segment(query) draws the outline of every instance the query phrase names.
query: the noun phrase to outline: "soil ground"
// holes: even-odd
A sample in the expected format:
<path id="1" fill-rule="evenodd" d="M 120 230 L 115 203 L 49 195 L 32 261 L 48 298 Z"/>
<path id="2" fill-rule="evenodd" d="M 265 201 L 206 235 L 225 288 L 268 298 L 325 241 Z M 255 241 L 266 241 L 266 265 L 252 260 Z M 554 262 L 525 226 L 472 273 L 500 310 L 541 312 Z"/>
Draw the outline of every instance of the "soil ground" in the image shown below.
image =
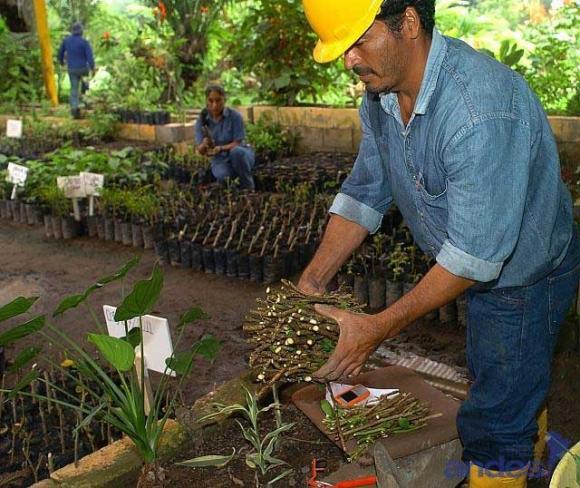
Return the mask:
<path id="1" fill-rule="evenodd" d="M 41 296 L 33 309 L 34 313 L 52 313 L 62 298 L 81 291 L 101 277 L 113 273 L 136 254 L 143 256 L 139 266 L 130 276 L 126 286 L 149 275 L 155 261 L 154 252 L 139 251 L 113 243 L 86 238 L 79 238 L 69 242 L 45 239 L 41 228 L 32 228 L 3 221 L 0 224 L 0 305 L 18 296 Z M 206 333 L 215 334 L 224 344 L 214 364 L 198 360 L 191 380 L 184 390 L 184 401 L 189 404 L 221 383 L 243 372 L 246 368 L 245 357 L 247 351 L 241 327 L 243 317 L 254 305 L 256 297 L 264 296 L 266 286 L 219 276 L 203 274 L 177 268 L 165 267 L 165 286 L 154 313 L 168 318 L 171 324 L 176 324 L 180 314 L 194 306 L 199 306 L 209 314 L 210 318 L 195 325 L 185 333 L 183 348 Z M 554 364 L 552 389 L 550 395 L 550 429 L 573 442 L 580 440 L 580 356 L 576 353 L 559 353 Z M 465 363 L 462 347 L 464 330 L 417 324 L 406 336 L 412 345 L 432 358 L 463 367 Z M 295 441 L 294 452 L 292 464 L 301 470 L 294 475 L 298 487 L 307 474 L 303 472 L 313 454 L 334 458 L 333 446 L 324 444 L 314 426 L 300 425 L 292 437 L 310 441 L 301 446 L 300 441 Z M 54 322 L 79 339 L 94 328 L 84 307 L 70 311 Z M 121 298 L 121 287 L 116 285 L 96 292 L 90 301 L 93 309 L 101 316 L 100 307 L 104 304 L 117 305 Z M 188 472 L 181 468 L 169 474 L 174 486 L 192 486 Z M 209 449 L 200 449 L 204 444 L 193 446 L 189 454 L 195 455 L 215 453 L 218 446 L 210 439 L 204 443 Z M 237 484 L 227 473 L 239 472 L 235 463 L 236 471 L 225 471 L 229 484 L 211 486 L 233 486 Z M 225 447 L 235 444 L 226 440 L 237 435 L 229 429 L 224 437 Z M 289 413 L 290 422 L 300 416 L 290 408 Z M 7 357 L 12 359 L 17 351 L 7 350 Z M 543 480 L 530 486 L 548 486 Z M 238 429 L 234 423 L 230 429 Z"/>

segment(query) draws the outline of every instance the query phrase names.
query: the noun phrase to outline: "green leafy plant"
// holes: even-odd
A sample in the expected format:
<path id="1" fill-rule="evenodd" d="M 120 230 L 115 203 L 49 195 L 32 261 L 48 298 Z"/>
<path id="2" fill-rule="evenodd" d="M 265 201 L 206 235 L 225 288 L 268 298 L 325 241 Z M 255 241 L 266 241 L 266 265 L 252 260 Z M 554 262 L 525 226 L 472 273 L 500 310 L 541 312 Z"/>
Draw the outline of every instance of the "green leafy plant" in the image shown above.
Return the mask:
<path id="1" fill-rule="evenodd" d="M 251 451 L 246 454 L 245 462 L 248 467 L 255 470 L 256 484 L 259 485 L 259 475 L 264 476 L 274 470 L 288 464 L 273 455 L 279 446 L 281 435 L 291 429 L 295 425 L 291 423 L 283 423 L 279 412 L 280 404 L 277 397 L 277 393 L 274 388 L 274 402 L 264 407 L 259 406 L 257 396 L 245 389 L 246 405 L 238 404 L 229 405 L 215 404 L 217 411 L 199 419 L 200 423 L 216 417 L 227 416 L 238 412 L 249 422 L 249 426 L 236 419 L 244 437 L 252 447 Z M 203 466 L 223 466 L 232 459 L 235 453 L 230 456 L 205 456 L 178 463 L 182 465 L 194 467 Z M 276 413 L 276 429 L 261 436 L 259 416 L 273 409 Z M 268 486 L 272 485 L 290 474 L 293 469 L 287 469 L 268 482 Z"/>
<path id="2" fill-rule="evenodd" d="M 211 336 L 205 336 L 186 350 L 175 353 L 166 361 L 166 368 L 153 397 L 150 413 L 146 412 L 145 388 L 143 383 L 145 362 L 136 358 L 135 348 L 140 349 L 140 358 L 144 357 L 142 334 L 142 316 L 152 311 L 163 288 L 163 275 L 157 265 L 148 279 L 138 281 L 116 310 L 115 320 L 124 322 L 126 335 L 122 338 L 115 338 L 101 332 L 88 334 L 88 341 L 94 345 L 102 357 L 102 361 L 94 359 L 89 348 L 73 339 L 60 328 L 53 325 L 45 315 L 37 316 L 0 334 L 0 346 L 7 346 L 33 334 L 39 334 L 44 342 L 61 348 L 76 370 L 74 374 L 51 356 L 44 356 L 43 360 L 57 369 L 79 389 L 85 393 L 82 400 L 72 395 L 56 384 L 40 375 L 37 367 L 33 366 L 20 382 L 11 389 L 1 390 L 11 398 L 16 395 L 25 395 L 48 400 L 44 396 L 24 391 L 32 381 L 38 381 L 61 393 L 64 399 L 50 399 L 55 403 L 78 412 L 80 419 L 75 432 L 94 419 L 98 419 L 113 426 L 132 440 L 144 462 L 153 463 L 157 462 L 159 441 L 166 423 L 174 409 L 181 386 L 192 370 L 195 356 L 202 356 L 212 361 L 219 348 L 219 342 Z M 83 304 L 87 306 L 87 299 L 96 291 L 108 284 L 122 279 L 138 264 L 139 258 L 134 258 L 112 275 L 103 277 L 80 294 L 65 298 L 53 313 L 53 317 L 62 315 L 68 311 Z M 27 312 L 37 299 L 20 297 L 0 309 L 0 322 Z M 187 326 L 207 316 L 198 308 L 194 308 L 183 314 L 179 323 L 178 345 Z M 169 395 L 169 371 L 173 371 L 181 377 L 174 391 Z M 128 320 L 138 320 L 139 327 L 129 330 Z M 103 327 L 89 307 L 99 331 Z M 29 351 L 26 357 L 29 362 L 34 355 Z"/>
<path id="3" fill-rule="evenodd" d="M 509 67 L 516 70 L 522 69 L 519 64 L 524 54 L 524 50 L 519 48 L 516 42 L 505 39 L 501 42 L 500 48 L 497 54 L 485 48 L 479 50 L 489 55 Z"/>
<path id="4" fill-rule="evenodd" d="M 526 38 L 534 45 L 529 57 L 530 64 L 525 73 L 526 78 L 547 111 L 552 114 L 577 115 L 580 111 L 580 84 L 578 68 L 580 61 L 580 51 L 578 47 L 580 32 L 580 2 L 574 1 L 558 10 L 551 19 L 540 24 L 531 24 L 524 33 Z"/>
<path id="5" fill-rule="evenodd" d="M 321 65 L 312 61 L 312 50 L 316 42 L 316 36 L 309 27 L 300 2 L 288 1 L 261 0 L 256 2 L 247 2 L 245 15 L 237 17 L 231 21 L 236 24 L 225 43 L 233 63 L 243 74 L 253 77 L 259 84 L 259 99 L 279 105 L 296 105 L 301 98 L 308 97 L 317 102 L 320 98 L 320 93 L 330 88 L 338 77 L 337 64 Z M 246 41 L 240 43 L 240 37 Z"/>
<path id="6" fill-rule="evenodd" d="M 257 154 L 263 155 L 268 159 L 273 159 L 279 156 L 287 156 L 295 154 L 297 144 L 299 139 L 297 134 L 287 129 L 283 128 L 281 124 L 274 122 L 269 117 L 263 117 L 253 124 L 248 124 L 246 128 L 248 140 L 251 143 Z"/>

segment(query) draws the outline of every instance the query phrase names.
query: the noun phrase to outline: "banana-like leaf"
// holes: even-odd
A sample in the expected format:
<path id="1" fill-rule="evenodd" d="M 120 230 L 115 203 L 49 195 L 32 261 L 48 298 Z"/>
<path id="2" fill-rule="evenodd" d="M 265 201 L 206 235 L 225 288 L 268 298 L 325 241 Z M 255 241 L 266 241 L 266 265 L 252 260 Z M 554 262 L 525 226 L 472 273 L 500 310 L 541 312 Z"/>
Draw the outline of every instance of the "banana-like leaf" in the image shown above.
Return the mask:
<path id="1" fill-rule="evenodd" d="M 134 366 L 135 357 L 134 348 L 125 340 L 108 336 L 103 334 L 94 334 L 92 333 L 88 335 L 89 341 L 93 343 L 103 355 L 108 362 L 114 367 L 120 371 L 128 371 Z"/>
<path id="2" fill-rule="evenodd" d="M 7 398 L 13 398 L 17 396 L 19 392 L 28 386 L 39 377 L 39 372 L 35 369 L 27 373 L 10 391 Z"/>
<path id="3" fill-rule="evenodd" d="M 211 466 L 221 468 L 226 466 L 234 457 L 236 453 L 236 449 L 232 448 L 232 455 L 210 455 L 198 457 L 186 461 L 175 463 L 178 465 L 197 468 L 203 467 L 207 467 Z"/>
<path id="4" fill-rule="evenodd" d="M 114 320 L 119 322 L 128 320 L 145 315 L 151 312 L 159 296 L 163 286 L 163 274 L 158 265 L 156 265 L 153 270 L 151 278 L 137 282 L 131 292 L 123 301 L 116 311 Z"/>
<path id="5" fill-rule="evenodd" d="M 94 291 L 103 287 L 104 285 L 123 278 L 127 275 L 127 273 L 139 263 L 141 257 L 137 256 L 127 263 L 119 270 L 115 274 L 98 279 L 96 283 L 88 288 L 83 293 L 70 296 L 62 300 L 53 314 L 53 317 L 60 315 L 69 310 L 77 307 L 85 301 Z"/>
<path id="6" fill-rule="evenodd" d="M 27 365 L 31 361 L 39 354 L 42 349 L 41 347 L 32 346 L 24 349 L 20 353 L 16 358 L 8 369 L 9 372 L 15 372 Z"/>
<path id="7" fill-rule="evenodd" d="M 33 297 L 27 298 L 23 297 L 19 297 L 11 302 L 1 307 L 0 308 L 0 322 L 4 321 L 27 312 L 30 308 L 36 301 L 39 297 Z"/>
<path id="8" fill-rule="evenodd" d="M 104 285 L 123 278 L 127 275 L 129 271 L 135 267 L 140 261 L 140 256 L 135 256 L 118 271 L 112 275 L 101 278 L 97 280 L 97 286 L 100 287 L 104 286 Z"/>
<path id="9" fill-rule="evenodd" d="M 205 358 L 211 362 L 216 358 L 218 352 L 221 347 L 221 342 L 217 339 L 211 335 L 206 334 L 194 345 L 193 350 L 194 353 L 201 356 Z"/>
<path id="10" fill-rule="evenodd" d="M 60 302 L 57 308 L 52 315 L 54 317 L 58 316 L 71 309 L 75 308 L 85 301 L 92 292 L 99 287 L 97 285 L 93 285 L 83 292 L 85 293 L 74 295 L 67 297 Z"/>
<path id="11" fill-rule="evenodd" d="M 177 325 L 178 328 L 188 325 L 199 320 L 210 318 L 202 309 L 196 307 L 189 310 L 182 315 Z"/>
<path id="12" fill-rule="evenodd" d="M 141 330 L 139 327 L 135 327 L 129 331 L 126 337 L 121 338 L 126 341 L 133 346 L 133 348 L 137 347 L 141 342 L 142 338 Z"/>
<path id="13" fill-rule="evenodd" d="M 0 346 L 6 346 L 20 339 L 38 331 L 44 327 L 45 323 L 45 316 L 41 315 L 23 324 L 16 326 L 1 334 L 0 335 Z"/>
<path id="14" fill-rule="evenodd" d="M 190 371 L 194 356 L 194 351 L 182 351 L 174 353 L 170 358 L 166 358 L 166 364 L 168 368 L 174 371 L 178 374 L 183 375 L 187 374 Z"/>

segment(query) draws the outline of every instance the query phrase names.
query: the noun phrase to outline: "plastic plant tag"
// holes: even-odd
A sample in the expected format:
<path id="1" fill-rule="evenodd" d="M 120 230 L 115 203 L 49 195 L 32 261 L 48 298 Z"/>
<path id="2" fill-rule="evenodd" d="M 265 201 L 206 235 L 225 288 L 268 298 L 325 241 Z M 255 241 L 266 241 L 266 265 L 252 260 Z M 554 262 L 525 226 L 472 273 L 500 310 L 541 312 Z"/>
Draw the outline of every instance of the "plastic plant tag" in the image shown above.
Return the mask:
<path id="1" fill-rule="evenodd" d="M 398 389 L 375 388 L 365 387 L 369 390 L 370 394 L 366 399 L 357 404 L 357 406 L 371 406 L 377 403 L 381 397 L 388 396 L 394 396 L 400 393 Z M 333 395 L 336 396 L 342 392 L 352 387 L 352 385 L 331 382 L 330 385 Z M 327 389 L 326 396 L 326 400 L 332 405 L 334 400 L 330 397 L 330 393 Z"/>
<path id="2" fill-rule="evenodd" d="M 84 189 L 85 195 L 90 196 L 100 196 L 101 190 L 104 185 L 104 175 L 95 173 L 81 172 L 80 175 Z"/>
<path id="3" fill-rule="evenodd" d="M 175 372 L 166 367 L 166 360 L 172 357 L 173 353 L 173 349 L 169 326 L 167 319 L 150 315 L 146 315 L 141 318 L 143 329 L 143 343 L 146 367 L 151 370 L 162 373 L 166 372 L 172 376 L 176 376 Z M 124 322 L 116 322 L 114 318 L 116 307 L 104 305 L 103 310 L 107 325 L 107 329 L 110 336 L 119 338 L 127 336 Z M 127 327 L 129 331 L 139 327 L 139 316 L 127 321 Z"/>
<path id="4" fill-rule="evenodd" d="M 7 176 L 6 180 L 12 184 L 20 186 L 24 186 L 25 182 L 27 178 L 28 168 L 24 166 L 9 162 L 7 169 Z"/>
<path id="5" fill-rule="evenodd" d="M 22 128 L 23 130 L 22 120 L 12 119 L 8 119 L 6 125 L 6 136 L 9 138 L 22 138 Z"/>
<path id="6" fill-rule="evenodd" d="M 66 177 L 57 177 L 57 187 L 64 191 L 66 198 L 83 198 L 87 195 L 84 190 L 83 182 L 80 176 L 70 176 Z"/>

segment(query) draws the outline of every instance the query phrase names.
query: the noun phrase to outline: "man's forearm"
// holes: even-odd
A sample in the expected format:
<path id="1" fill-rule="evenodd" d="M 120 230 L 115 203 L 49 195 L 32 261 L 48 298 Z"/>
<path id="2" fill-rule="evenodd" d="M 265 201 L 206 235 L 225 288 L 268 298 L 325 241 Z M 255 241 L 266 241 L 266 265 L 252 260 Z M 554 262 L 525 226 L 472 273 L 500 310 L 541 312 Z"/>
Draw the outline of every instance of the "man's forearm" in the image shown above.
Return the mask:
<path id="1" fill-rule="evenodd" d="M 322 241 L 317 250 L 314 257 L 304 272 L 299 284 L 304 289 L 308 283 L 322 292 L 325 288 L 332 278 L 351 254 L 355 250 L 360 246 L 368 234 L 368 230 L 356 223 L 337 215 L 332 215 L 326 228 Z M 304 291 L 315 291 L 312 288 Z"/>
<path id="2" fill-rule="evenodd" d="M 390 307 L 376 316 L 377 320 L 389 328 L 388 336 L 392 337 L 414 321 L 431 311 L 437 309 L 456 298 L 473 285 L 474 281 L 454 275 L 437 263 L 419 282 L 413 289 Z"/>

